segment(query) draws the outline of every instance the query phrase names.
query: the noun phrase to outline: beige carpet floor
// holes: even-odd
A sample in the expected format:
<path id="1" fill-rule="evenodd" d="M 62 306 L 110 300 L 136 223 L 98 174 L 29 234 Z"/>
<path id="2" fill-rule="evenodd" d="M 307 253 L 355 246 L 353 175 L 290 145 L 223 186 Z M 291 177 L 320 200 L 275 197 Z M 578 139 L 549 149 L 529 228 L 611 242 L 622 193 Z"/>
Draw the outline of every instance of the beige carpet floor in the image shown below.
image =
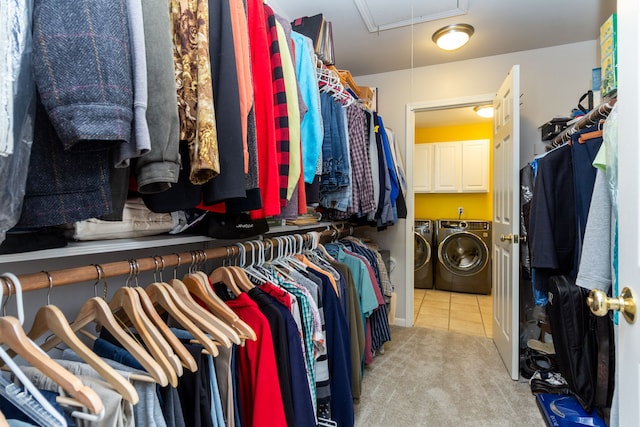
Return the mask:
<path id="1" fill-rule="evenodd" d="M 421 328 L 405 328 L 392 326 L 392 342 L 386 344 L 384 354 L 377 356 L 372 365 L 366 368 L 363 383 L 362 397 L 356 407 L 356 427 L 392 426 L 397 427 L 422 426 L 447 427 L 461 426 L 486 427 L 544 427 L 545 423 L 537 407 L 528 383 L 511 380 L 492 340 L 488 338 L 435 329 Z"/>

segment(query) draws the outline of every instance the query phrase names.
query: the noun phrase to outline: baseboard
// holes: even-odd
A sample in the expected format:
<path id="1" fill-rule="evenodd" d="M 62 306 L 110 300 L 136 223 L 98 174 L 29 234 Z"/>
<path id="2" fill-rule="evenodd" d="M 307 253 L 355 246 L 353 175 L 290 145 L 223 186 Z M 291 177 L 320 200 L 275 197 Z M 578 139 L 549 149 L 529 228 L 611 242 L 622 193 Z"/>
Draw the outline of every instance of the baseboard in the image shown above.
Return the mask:
<path id="1" fill-rule="evenodd" d="M 397 326 L 405 327 L 409 327 L 413 326 L 413 322 L 409 323 L 406 318 L 400 318 L 396 317 L 394 322 L 393 324 Z"/>

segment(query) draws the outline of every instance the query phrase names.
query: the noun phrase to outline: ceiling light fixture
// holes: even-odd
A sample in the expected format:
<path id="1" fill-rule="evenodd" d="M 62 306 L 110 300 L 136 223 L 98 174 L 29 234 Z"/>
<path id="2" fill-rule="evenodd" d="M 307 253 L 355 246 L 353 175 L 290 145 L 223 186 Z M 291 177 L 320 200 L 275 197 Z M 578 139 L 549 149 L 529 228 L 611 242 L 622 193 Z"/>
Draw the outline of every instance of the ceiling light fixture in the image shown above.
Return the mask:
<path id="1" fill-rule="evenodd" d="M 494 113 L 492 105 L 486 105 L 482 106 L 476 106 L 473 108 L 477 115 L 484 118 L 489 118 L 493 117 L 493 113 Z"/>
<path id="2" fill-rule="evenodd" d="M 474 32 L 474 27 L 468 24 L 452 24 L 439 29 L 433 34 L 432 39 L 439 48 L 449 51 L 455 50 L 461 47 L 467 43 Z"/>

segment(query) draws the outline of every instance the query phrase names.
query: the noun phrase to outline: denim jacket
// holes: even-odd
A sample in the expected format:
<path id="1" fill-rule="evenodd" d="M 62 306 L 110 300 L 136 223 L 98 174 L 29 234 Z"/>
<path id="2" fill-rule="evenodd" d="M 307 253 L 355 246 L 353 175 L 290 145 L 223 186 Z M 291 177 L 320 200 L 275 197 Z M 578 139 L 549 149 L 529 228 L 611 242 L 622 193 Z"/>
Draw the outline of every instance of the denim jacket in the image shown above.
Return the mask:
<path id="1" fill-rule="evenodd" d="M 346 110 L 327 93 L 321 93 L 321 100 L 324 129 L 324 136 L 322 149 L 323 167 L 320 182 L 320 202 L 321 206 L 345 212 L 351 200 L 352 185 L 351 176 L 351 168 L 349 154 L 349 147 Z"/>

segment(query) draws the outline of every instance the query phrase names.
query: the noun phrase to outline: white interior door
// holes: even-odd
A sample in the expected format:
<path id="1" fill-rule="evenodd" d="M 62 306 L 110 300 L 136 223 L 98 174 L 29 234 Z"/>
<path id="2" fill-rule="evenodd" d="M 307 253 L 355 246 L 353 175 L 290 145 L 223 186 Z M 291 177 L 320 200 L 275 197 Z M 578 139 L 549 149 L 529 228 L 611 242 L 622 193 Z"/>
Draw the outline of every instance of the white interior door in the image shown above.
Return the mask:
<path id="1" fill-rule="evenodd" d="M 640 162 L 640 151 L 638 146 L 640 139 L 640 129 L 638 123 L 640 112 L 640 55 L 638 51 L 640 44 L 640 7 L 637 0 L 618 0 L 618 27 L 619 89 L 618 104 L 619 114 L 618 137 L 618 169 L 619 255 L 619 287 L 612 292 L 617 296 L 625 285 L 635 291 L 637 304 L 640 290 L 640 227 L 638 223 L 640 216 L 640 199 L 639 192 L 640 174 L 638 166 Z M 619 404 L 620 426 L 637 426 L 640 419 L 640 320 L 631 325 L 619 316 L 616 370 L 616 388 Z"/>
<path id="2" fill-rule="evenodd" d="M 518 242 L 519 222 L 519 175 L 518 171 L 519 159 L 519 65 L 514 65 L 494 98 L 494 134 L 493 145 L 494 165 L 493 170 L 494 184 L 492 254 L 493 272 L 493 339 L 507 369 L 513 380 L 517 380 L 519 375 L 519 330 L 518 326 L 519 310 L 519 276 L 519 247 Z"/>

